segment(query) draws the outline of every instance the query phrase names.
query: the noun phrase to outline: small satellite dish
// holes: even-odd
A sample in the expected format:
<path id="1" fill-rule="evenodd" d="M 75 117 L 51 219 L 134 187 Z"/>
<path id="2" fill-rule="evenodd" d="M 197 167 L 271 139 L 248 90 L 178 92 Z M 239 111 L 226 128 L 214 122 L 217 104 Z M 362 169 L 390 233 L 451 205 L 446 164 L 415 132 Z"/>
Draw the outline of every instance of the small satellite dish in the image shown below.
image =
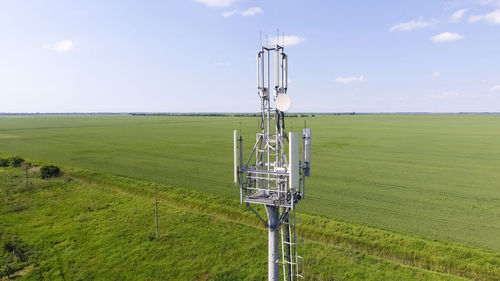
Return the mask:
<path id="1" fill-rule="evenodd" d="M 291 101 L 290 97 L 286 94 L 278 94 L 275 101 L 276 107 L 279 110 L 283 112 L 285 112 L 289 109 L 291 105 Z"/>

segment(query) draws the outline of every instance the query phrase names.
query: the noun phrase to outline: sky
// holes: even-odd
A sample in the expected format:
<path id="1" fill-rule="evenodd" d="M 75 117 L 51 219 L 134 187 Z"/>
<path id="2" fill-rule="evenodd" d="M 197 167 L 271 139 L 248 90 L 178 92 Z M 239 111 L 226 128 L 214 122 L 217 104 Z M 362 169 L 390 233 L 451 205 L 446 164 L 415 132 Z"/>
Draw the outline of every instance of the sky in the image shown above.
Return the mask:
<path id="1" fill-rule="evenodd" d="M 275 36 L 277 28 L 285 34 L 285 50 L 289 58 L 289 79 L 288 92 L 292 101 L 290 112 L 469 112 L 500 111 L 500 0 L 412 1 L 196 0 L 137 1 L 115 0 L 100 1 L 25 0 L 0 0 L 0 112 L 256 112 L 261 109 L 256 87 L 256 54 L 259 50 L 261 31 L 264 38 Z"/>

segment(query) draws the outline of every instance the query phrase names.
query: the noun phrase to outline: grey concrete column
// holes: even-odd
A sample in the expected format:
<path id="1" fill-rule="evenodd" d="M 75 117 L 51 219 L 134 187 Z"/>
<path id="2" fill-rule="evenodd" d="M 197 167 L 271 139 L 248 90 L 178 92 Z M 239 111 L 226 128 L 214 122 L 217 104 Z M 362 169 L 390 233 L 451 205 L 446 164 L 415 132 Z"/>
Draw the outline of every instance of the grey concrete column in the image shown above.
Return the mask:
<path id="1" fill-rule="evenodd" d="M 279 229 L 278 225 L 279 221 L 279 207 L 273 206 L 267 206 L 269 223 L 268 231 L 269 231 L 268 239 L 269 247 L 268 252 L 269 250 L 268 265 L 268 281 L 279 281 Z"/>

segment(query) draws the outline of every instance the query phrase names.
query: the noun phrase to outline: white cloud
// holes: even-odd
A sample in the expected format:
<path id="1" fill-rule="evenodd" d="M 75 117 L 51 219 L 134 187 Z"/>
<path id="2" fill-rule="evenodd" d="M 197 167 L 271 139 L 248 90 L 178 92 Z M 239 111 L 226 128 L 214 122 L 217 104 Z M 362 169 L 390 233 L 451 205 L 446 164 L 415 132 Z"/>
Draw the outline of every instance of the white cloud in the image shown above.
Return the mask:
<path id="1" fill-rule="evenodd" d="M 230 66 L 231 64 L 232 63 L 225 61 L 227 62 L 223 61 L 218 61 L 220 62 L 216 62 L 215 65 L 216 66 L 221 67 Z"/>
<path id="2" fill-rule="evenodd" d="M 500 92 L 500 85 L 496 85 L 492 87 L 491 86 L 490 91 L 495 92 Z"/>
<path id="3" fill-rule="evenodd" d="M 239 13 L 238 12 L 237 10 L 232 10 L 230 11 L 229 11 L 222 13 L 223 18 L 224 17 L 228 17 L 232 16 Z"/>
<path id="4" fill-rule="evenodd" d="M 443 93 L 432 96 L 434 98 L 440 99 L 451 98 L 461 96 L 461 94 L 456 92 L 452 92 L 454 91 L 450 92 L 443 92 Z"/>
<path id="5" fill-rule="evenodd" d="M 477 1 L 478 3 L 482 5 L 486 5 L 499 6 L 500 8 L 500 0 L 481 0 Z"/>
<path id="6" fill-rule="evenodd" d="M 59 52 L 63 52 L 71 50 L 73 47 L 73 43 L 71 40 L 67 40 L 67 39 L 55 43 L 53 44 L 48 44 L 48 43 L 43 45 L 42 48 L 52 50 Z"/>
<path id="7" fill-rule="evenodd" d="M 228 7 L 237 0 L 195 0 L 196 2 L 205 4 L 206 5 L 210 7 Z"/>
<path id="8" fill-rule="evenodd" d="M 241 12 L 241 15 L 244 16 L 253 16 L 264 12 L 263 11 L 260 7 L 253 7 Z"/>
<path id="9" fill-rule="evenodd" d="M 456 22 L 460 21 L 464 14 L 467 10 L 468 9 L 460 9 L 453 13 L 450 17 L 450 21 L 455 22 Z"/>
<path id="10" fill-rule="evenodd" d="M 389 29 L 390 32 L 399 31 L 408 31 L 416 29 L 420 29 L 432 26 L 436 24 L 438 20 L 433 19 L 428 21 L 425 21 L 421 19 L 411 21 L 397 24 L 393 26 Z"/>
<path id="11" fill-rule="evenodd" d="M 335 79 L 336 84 L 337 83 L 342 84 L 348 84 L 356 82 L 362 82 L 366 81 L 365 77 L 364 76 L 354 77 L 340 77 L 340 76 Z"/>
<path id="12" fill-rule="evenodd" d="M 432 72 L 431 75 L 433 77 L 437 77 L 441 76 L 441 73 L 439 72 Z"/>
<path id="13" fill-rule="evenodd" d="M 500 9 L 498 9 L 488 14 L 480 15 L 474 15 L 470 17 L 469 18 L 469 22 L 472 22 L 485 21 L 491 24 L 500 24 Z"/>
<path id="14" fill-rule="evenodd" d="M 462 39 L 464 36 L 460 34 L 456 33 L 446 32 L 444 32 L 431 37 L 430 40 L 434 41 L 435 42 L 448 42 Z"/>
<path id="15" fill-rule="evenodd" d="M 306 40 L 305 39 L 305 38 L 293 35 L 287 35 L 283 38 L 281 35 L 278 39 L 278 37 L 271 37 L 270 40 L 270 44 L 273 45 L 279 44 L 283 44 L 283 39 L 284 41 L 284 45 L 287 46 L 291 46 L 299 44 Z"/>
<path id="16" fill-rule="evenodd" d="M 446 97 L 451 97 L 460 96 L 460 93 L 454 92 L 445 92 L 441 94 L 441 96 Z"/>
<path id="17" fill-rule="evenodd" d="M 253 7 L 243 11 L 233 10 L 225 12 L 221 15 L 224 17 L 229 17 L 235 15 L 239 15 L 247 17 L 250 16 L 255 16 L 255 15 L 263 13 L 263 10 L 259 7 Z"/>

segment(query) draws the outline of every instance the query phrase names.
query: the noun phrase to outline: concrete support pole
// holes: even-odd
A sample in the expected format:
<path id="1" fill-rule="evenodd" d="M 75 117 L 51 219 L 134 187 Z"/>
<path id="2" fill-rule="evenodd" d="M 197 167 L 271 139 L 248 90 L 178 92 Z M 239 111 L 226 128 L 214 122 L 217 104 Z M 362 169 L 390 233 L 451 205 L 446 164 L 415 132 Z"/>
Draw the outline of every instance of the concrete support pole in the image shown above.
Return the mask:
<path id="1" fill-rule="evenodd" d="M 29 167 L 27 164 L 25 167 L 26 184 L 26 189 L 30 188 L 29 187 L 28 174 L 28 172 Z"/>
<path id="2" fill-rule="evenodd" d="M 155 199 L 155 214 L 156 230 L 156 239 L 157 241 L 159 240 L 159 236 L 158 219 L 158 199 Z"/>
<path id="3" fill-rule="evenodd" d="M 279 226 L 278 228 L 279 220 L 279 207 L 273 206 L 267 206 L 269 225 L 268 229 L 269 233 L 268 238 L 269 242 L 268 272 L 268 281 L 279 281 Z"/>

